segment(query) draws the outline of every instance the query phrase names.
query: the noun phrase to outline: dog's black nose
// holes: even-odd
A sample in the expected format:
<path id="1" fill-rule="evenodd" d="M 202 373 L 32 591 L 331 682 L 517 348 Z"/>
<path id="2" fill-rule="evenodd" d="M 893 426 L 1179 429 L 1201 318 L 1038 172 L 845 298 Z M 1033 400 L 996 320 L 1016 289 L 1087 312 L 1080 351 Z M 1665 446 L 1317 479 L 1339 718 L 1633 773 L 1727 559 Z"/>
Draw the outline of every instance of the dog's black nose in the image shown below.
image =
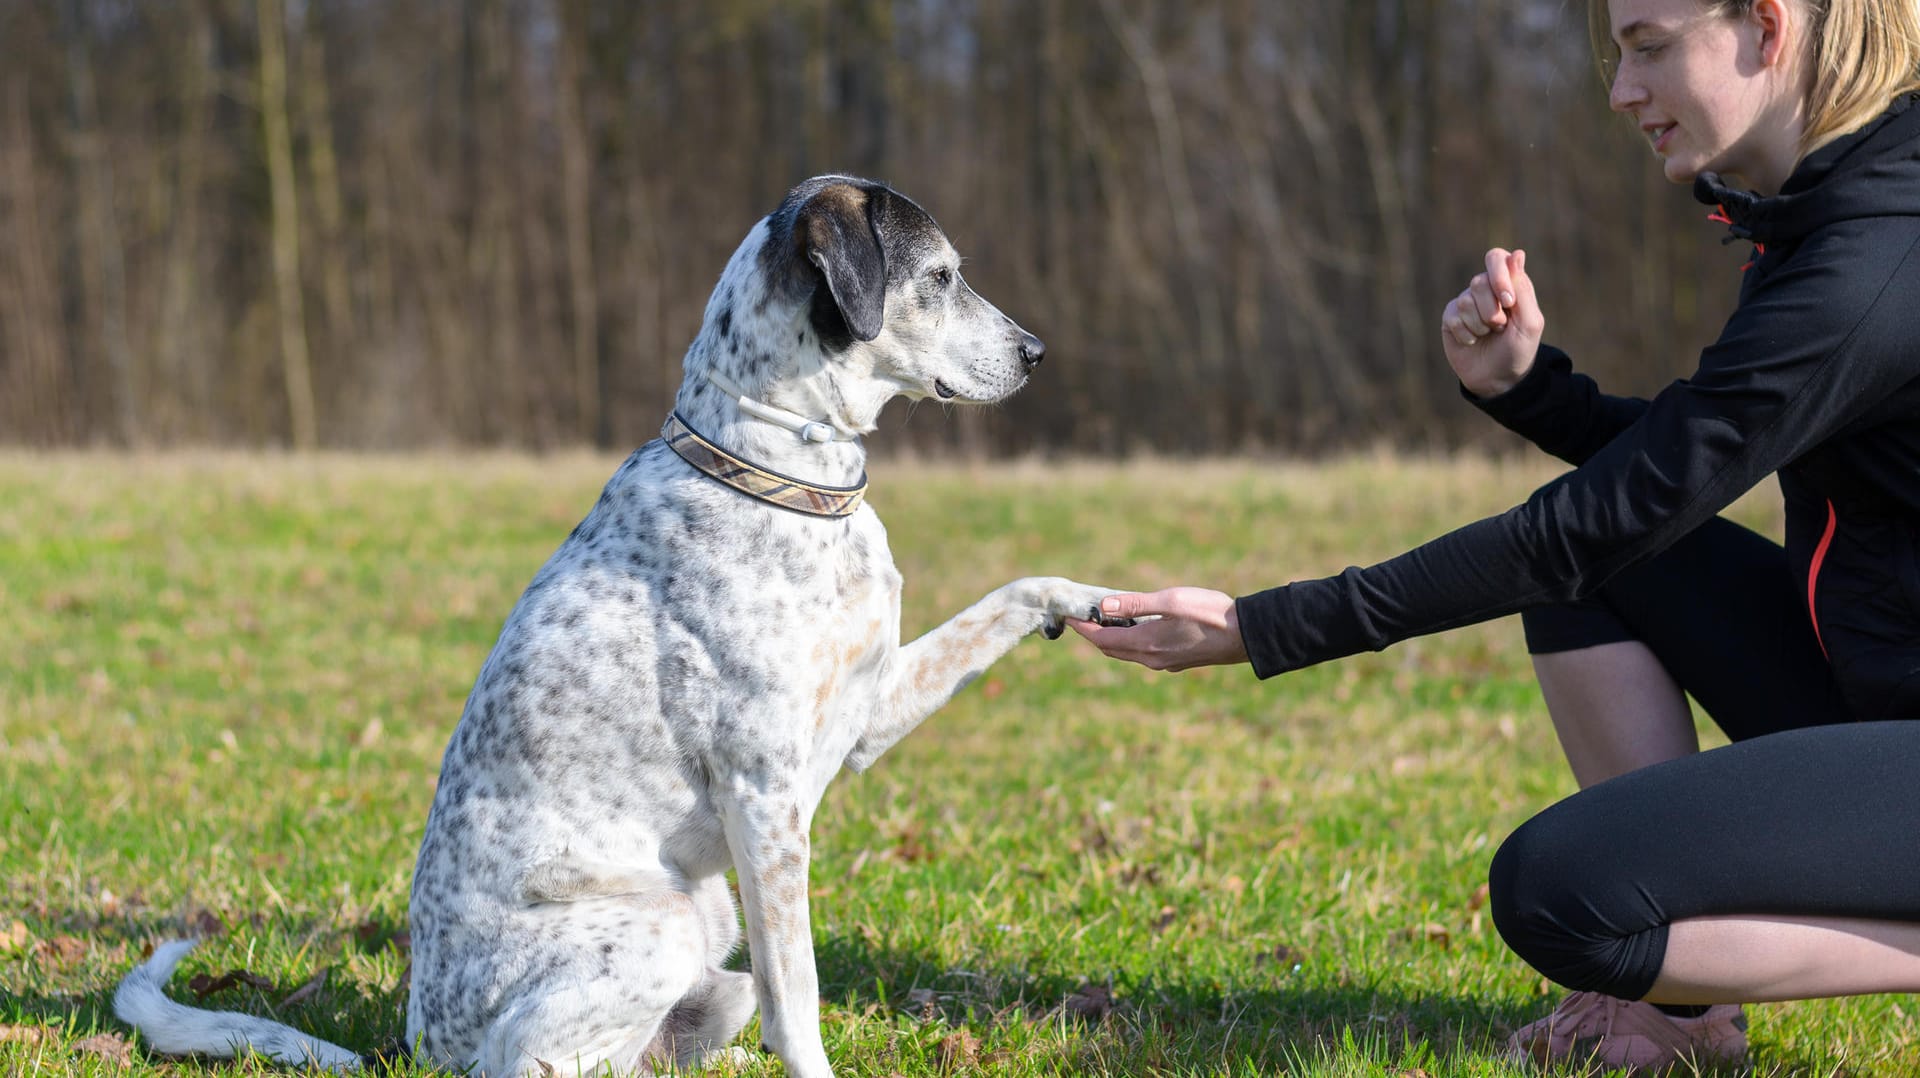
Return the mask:
<path id="1" fill-rule="evenodd" d="M 1030 369 L 1040 364 L 1045 354 L 1045 347 L 1043 342 L 1038 338 L 1030 333 L 1023 333 L 1019 347 L 1019 353 L 1024 364 Z"/>

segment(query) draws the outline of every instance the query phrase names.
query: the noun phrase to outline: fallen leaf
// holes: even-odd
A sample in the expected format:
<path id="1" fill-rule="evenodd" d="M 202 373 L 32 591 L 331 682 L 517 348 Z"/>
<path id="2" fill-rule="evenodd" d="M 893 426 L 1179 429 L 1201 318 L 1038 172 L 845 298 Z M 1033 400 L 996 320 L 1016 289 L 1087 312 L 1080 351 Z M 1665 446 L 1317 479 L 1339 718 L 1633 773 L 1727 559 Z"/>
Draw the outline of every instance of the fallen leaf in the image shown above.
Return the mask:
<path id="1" fill-rule="evenodd" d="M 248 970 L 242 969 L 231 969 L 217 978 L 201 972 L 189 979 L 188 986 L 200 999 L 242 984 L 264 990 L 274 988 L 273 982 Z"/>
<path id="2" fill-rule="evenodd" d="M 933 854 L 927 843 L 923 841 L 921 825 L 916 821 L 906 825 L 896 838 L 894 847 L 889 851 L 889 856 L 897 860 L 912 863 L 932 860 Z"/>
<path id="3" fill-rule="evenodd" d="M 1075 854 L 1090 852 L 1101 852 L 1114 848 L 1116 844 L 1114 837 L 1099 818 L 1092 814 L 1082 813 L 1081 818 L 1081 836 L 1068 842 L 1068 850 Z"/>
<path id="4" fill-rule="evenodd" d="M 1482 883 L 1471 896 L 1468 903 L 1469 912 L 1478 911 L 1484 907 L 1490 896 L 1490 884 Z"/>
<path id="5" fill-rule="evenodd" d="M 1152 929 L 1156 934 L 1164 932 L 1177 919 L 1178 913 L 1173 906 L 1163 906 L 1152 924 Z"/>
<path id="6" fill-rule="evenodd" d="M 1405 933 L 1409 938 L 1418 939 L 1446 948 L 1450 947 L 1451 939 L 1450 930 L 1444 925 L 1434 922 L 1427 922 L 1409 929 Z"/>
<path id="7" fill-rule="evenodd" d="M 1279 944 L 1270 949 L 1263 949 L 1255 955 L 1255 965 L 1277 964 L 1289 967 L 1302 963 L 1305 956 L 1286 944 Z"/>
<path id="8" fill-rule="evenodd" d="M 52 1035 L 53 1031 L 47 1027 L 37 1026 L 0 1025 L 0 1043 L 38 1044 Z"/>
<path id="9" fill-rule="evenodd" d="M 958 1029 L 944 1037 L 937 1045 L 943 1070 L 949 1071 L 972 1067 L 977 1063 L 979 1055 L 979 1042 L 967 1029 Z"/>
<path id="10" fill-rule="evenodd" d="M 1410 1069 L 1404 1069 L 1396 1072 L 1396 1078 L 1431 1078 L 1428 1072 L 1421 1068 L 1412 1068 Z"/>
<path id="11" fill-rule="evenodd" d="M 27 928 L 21 920 L 13 920 L 4 931 L 0 931 L 0 951 L 14 951 L 23 949 L 31 937 Z"/>
<path id="12" fill-rule="evenodd" d="M 192 920 L 191 927 L 197 936 L 203 939 L 225 934 L 225 925 L 221 918 L 208 909 L 202 908 L 197 911 Z"/>
<path id="13" fill-rule="evenodd" d="M 132 1043 L 117 1033 L 101 1033 L 86 1038 L 73 1044 L 74 1053 L 112 1061 L 125 1065 L 130 1065 L 132 1061 Z"/>
<path id="14" fill-rule="evenodd" d="M 376 920 L 368 920 L 357 925 L 354 930 L 355 937 L 364 949 L 369 952 L 377 952 L 389 944 L 402 951 L 410 951 L 410 930 L 390 931 L 385 924 Z"/>
<path id="15" fill-rule="evenodd" d="M 1100 1022 L 1112 1011 L 1114 1004 L 1111 986 L 1089 982 L 1081 987 L 1063 1001 L 1063 1009 L 1068 1015 L 1090 1022 Z"/>
<path id="16" fill-rule="evenodd" d="M 331 967 L 322 969 L 281 1001 L 282 1007 L 305 1002 L 317 996 L 325 984 L 331 972 Z"/>
<path id="17" fill-rule="evenodd" d="M 70 935 L 58 935 L 51 938 L 42 940 L 35 946 L 35 951 L 41 958 L 64 963 L 78 962 L 87 953 L 88 947 L 84 941 Z"/>

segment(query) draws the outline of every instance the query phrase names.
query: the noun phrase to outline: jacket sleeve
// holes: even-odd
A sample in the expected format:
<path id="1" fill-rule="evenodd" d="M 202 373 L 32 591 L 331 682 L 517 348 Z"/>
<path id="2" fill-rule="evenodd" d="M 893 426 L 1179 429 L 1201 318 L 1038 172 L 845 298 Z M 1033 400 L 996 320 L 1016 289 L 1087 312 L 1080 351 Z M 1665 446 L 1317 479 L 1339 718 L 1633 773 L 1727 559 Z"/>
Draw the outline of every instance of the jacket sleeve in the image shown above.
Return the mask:
<path id="1" fill-rule="evenodd" d="M 1541 431 L 1556 452 L 1592 451 L 1578 467 L 1545 485 L 1519 507 L 1461 528 L 1387 561 L 1238 598 L 1235 606 L 1254 671 L 1262 678 L 1364 650 L 1379 650 L 1401 640 L 1586 595 L 1617 571 L 1652 555 L 1713 516 L 1766 476 L 1815 445 L 1913 376 L 1912 321 L 1895 312 L 1877 321 L 1868 315 L 1882 300 L 1895 270 L 1864 267 L 1858 250 L 1830 244 L 1824 254 L 1811 239 L 1791 260 L 1754 288 L 1690 377 L 1664 389 L 1626 429 L 1596 446 L 1607 426 L 1598 419 L 1561 441 Z M 1577 385 L 1548 391 L 1579 394 Z"/>
<path id="2" fill-rule="evenodd" d="M 1494 420 L 1551 455 L 1578 466 L 1633 423 L 1647 410 L 1648 402 L 1643 399 L 1603 395 L 1592 378 L 1574 372 L 1568 355 L 1555 347 L 1542 345 L 1528 374 L 1506 392 L 1492 398 L 1480 398 L 1461 386 L 1462 395 Z"/>

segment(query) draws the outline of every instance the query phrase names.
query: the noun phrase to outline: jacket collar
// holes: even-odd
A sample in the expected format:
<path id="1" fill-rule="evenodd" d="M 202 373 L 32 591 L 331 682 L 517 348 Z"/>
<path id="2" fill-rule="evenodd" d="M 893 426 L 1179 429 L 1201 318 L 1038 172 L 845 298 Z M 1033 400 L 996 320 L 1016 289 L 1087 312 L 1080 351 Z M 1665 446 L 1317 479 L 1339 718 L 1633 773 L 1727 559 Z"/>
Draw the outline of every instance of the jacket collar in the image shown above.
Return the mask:
<path id="1" fill-rule="evenodd" d="M 1722 208 L 1731 238 L 1763 244 L 1793 242 L 1826 225 L 1853 218 L 1920 214 L 1920 109 L 1913 108 L 1920 94 L 1907 94 L 1895 100 L 1884 113 L 1857 130 L 1830 141 L 1806 157 L 1795 168 L 1777 195 L 1767 196 L 1727 185 L 1718 173 L 1702 172 L 1694 180 L 1693 195 L 1701 203 Z"/>

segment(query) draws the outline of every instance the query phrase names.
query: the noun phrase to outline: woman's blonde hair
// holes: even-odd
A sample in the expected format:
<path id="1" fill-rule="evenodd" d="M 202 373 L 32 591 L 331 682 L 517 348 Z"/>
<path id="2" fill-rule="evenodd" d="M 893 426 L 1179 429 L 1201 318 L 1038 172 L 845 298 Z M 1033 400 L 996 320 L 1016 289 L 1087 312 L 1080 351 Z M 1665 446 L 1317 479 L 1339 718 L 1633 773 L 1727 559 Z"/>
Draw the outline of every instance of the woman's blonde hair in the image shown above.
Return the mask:
<path id="1" fill-rule="evenodd" d="M 1791 0 L 1807 18 L 1806 36 L 1813 44 L 1813 80 L 1808 99 L 1807 125 L 1800 149 L 1802 155 L 1871 121 L 1900 95 L 1920 89 L 1920 0 Z M 1608 60 L 1618 52 L 1611 39 L 1609 0 L 1589 0 L 1589 32 L 1605 78 L 1610 78 Z M 1744 16 L 1752 9 L 1754 0 L 1700 0 L 1703 7 L 1712 14 L 1730 18 Z"/>

